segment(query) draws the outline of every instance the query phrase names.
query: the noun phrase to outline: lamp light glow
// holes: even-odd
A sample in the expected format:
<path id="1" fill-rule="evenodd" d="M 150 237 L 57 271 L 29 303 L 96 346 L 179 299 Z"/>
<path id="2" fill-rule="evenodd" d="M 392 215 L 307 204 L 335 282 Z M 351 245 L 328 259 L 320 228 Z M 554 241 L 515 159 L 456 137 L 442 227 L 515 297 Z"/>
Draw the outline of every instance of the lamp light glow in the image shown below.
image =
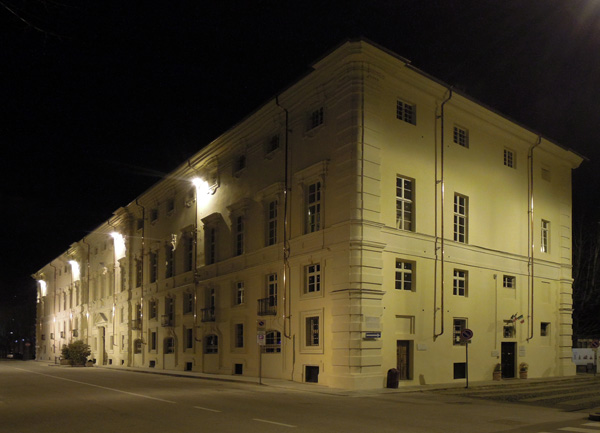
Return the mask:
<path id="1" fill-rule="evenodd" d="M 46 296 L 47 290 L 47 283 L 43 280 L 38 280 L 38 282 L 40 286 L 40 293 L 42 297 Z"/>
<path id="2" fill-rule="evenodd" d="M 79 280 L 80 278 L 80 267 L 78 262 L 74 260 L 70 260 L 69 263 L 71 265 L 71 269 L 73 278 L 73 281 Z"/>
<path id="3" fill-rule="evenodd" d="M 115 258 L 118 260 L 124 257 L 126 252 L 125 240 L 124 236 L 117 232 L 112 232 L 111 235 L 114 241 Z"/>

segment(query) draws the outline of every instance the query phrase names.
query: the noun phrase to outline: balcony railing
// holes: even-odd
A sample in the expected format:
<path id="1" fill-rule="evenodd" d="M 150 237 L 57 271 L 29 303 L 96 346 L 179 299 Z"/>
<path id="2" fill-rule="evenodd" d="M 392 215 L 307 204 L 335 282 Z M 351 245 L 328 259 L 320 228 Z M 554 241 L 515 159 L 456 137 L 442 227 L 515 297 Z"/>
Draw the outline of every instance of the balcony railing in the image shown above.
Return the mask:
<path id="1" fill-rule="evenodd" d="M 257 314 L 260 316 L 274 315 L 278 314 L 277 313 L 276 297 L 268 297 L 266 298 L 258 299 L 258 310 Z"/>
<path id="2" fill-rule="evenodd" d="M 214 307 L 208 307 L 210 308 L 205 308 L 201 309 L 201 321 L 204 322 L 214 322 L 215 320 L 215 311 Z"/>
<path id="3" fill-rule="evenodd" d="M 167 315 L 162 315 L 161 320 L 161 326 L 164 327 L 170 327 L 174 326 L 174 319 L 172 315 Z"/>

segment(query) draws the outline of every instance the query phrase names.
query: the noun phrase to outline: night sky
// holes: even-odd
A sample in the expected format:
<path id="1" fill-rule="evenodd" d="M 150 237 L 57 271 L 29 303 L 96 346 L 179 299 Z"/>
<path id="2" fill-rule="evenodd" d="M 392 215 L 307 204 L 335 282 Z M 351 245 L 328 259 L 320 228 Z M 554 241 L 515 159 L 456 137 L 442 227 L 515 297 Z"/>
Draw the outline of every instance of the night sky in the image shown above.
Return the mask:
<path id="1" fill-rule="evenodd" d="M 288 1 L 284 0 L 210 1 L 2 0 L 0 4 L 0 112 L 2 235 L 0 285 L 1 302 L 20 302 L 36 291 L 31 275 L 88 233 L 186 159 L 308 71 L 312 63 L 347 39 L 363 36 L 411 60 L 412 64 L 527 126 L 590 158 L 574 174 L 576 221 L 600 221 L 598 128 L 600 123 L 600 0 L 400 0 Z"/>

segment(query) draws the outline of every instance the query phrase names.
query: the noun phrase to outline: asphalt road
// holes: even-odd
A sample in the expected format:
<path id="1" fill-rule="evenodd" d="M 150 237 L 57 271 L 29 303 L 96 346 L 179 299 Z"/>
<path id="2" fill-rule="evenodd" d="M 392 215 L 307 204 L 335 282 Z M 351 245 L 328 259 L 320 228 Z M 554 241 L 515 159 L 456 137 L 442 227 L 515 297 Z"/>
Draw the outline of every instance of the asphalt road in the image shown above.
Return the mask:
<path id="1" fill-rule="evenodd" d="M 357 393 L 342 395 L 257 385 L 104 369 L 58 367 L 32 361 L 1 361 L 0 366 L 0 433 L 79 432 L 209 433 L 230 432 L 257 433 L 285 432 L 344 433 L 396 432 L 408 433 L 497 432 L 552 432 L 572 426 L 579 431 L 600 431 L 600 427 L 584 427 L 587 415 L 581 412 L 566 412 L 549 408 L 468 398 L 464 396 L 425 392 L 395 393 Z"/>

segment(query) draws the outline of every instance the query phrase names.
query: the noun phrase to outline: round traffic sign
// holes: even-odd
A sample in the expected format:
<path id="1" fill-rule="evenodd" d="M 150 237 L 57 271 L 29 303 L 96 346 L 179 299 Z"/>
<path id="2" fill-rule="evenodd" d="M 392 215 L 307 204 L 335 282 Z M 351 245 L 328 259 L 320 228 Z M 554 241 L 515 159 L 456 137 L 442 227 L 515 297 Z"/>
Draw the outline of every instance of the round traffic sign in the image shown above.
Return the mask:
<path id="1" fill-rule="evenodd" d="M 591 343 L 591 347 L 595 349 L 599 347 L 600 346 L 600 342 L 599 340 L 595 340 Z"/>
<path id="2" fill-rule="evenodd" d="M 473 336 L 473 331 L 470 329 L 466 328 L 461 331 L 461 339 L 464 340 L 470 340 Z"/>

